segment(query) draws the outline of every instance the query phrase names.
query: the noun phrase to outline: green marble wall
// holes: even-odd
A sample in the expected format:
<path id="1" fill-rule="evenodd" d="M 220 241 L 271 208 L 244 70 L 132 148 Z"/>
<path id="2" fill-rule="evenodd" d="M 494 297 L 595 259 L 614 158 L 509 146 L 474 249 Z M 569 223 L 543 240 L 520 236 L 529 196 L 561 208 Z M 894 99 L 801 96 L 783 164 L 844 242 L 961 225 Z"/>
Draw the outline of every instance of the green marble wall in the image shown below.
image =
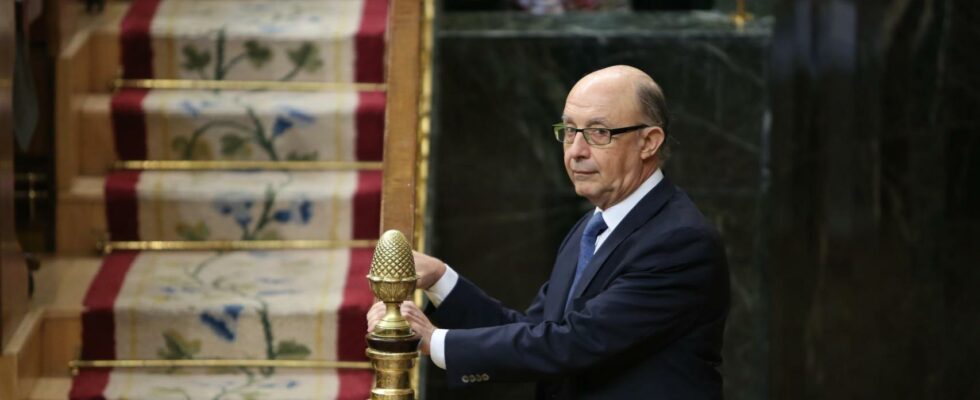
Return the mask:
<path id="1" fill-rule="evenodd" d="M 770 327 L 771 399 L 980 399 L 980 196 L 980 57 L 980 4 L 973 0 L 848 1 L 780 0 L 773 42 L 771 84 L 773 91 L 772 192 L 769 288 L 772 292 Z"/>
<path id="2" fill-rule="evenodd" d="M 745 4 L 746 12 L 758 17 L 772 16 L 774 0 L 746 0 Z M 737 4 L 738 0 L 715 0 L 715 9 L 724 12 L 734 12 L 737 8 Z"/>

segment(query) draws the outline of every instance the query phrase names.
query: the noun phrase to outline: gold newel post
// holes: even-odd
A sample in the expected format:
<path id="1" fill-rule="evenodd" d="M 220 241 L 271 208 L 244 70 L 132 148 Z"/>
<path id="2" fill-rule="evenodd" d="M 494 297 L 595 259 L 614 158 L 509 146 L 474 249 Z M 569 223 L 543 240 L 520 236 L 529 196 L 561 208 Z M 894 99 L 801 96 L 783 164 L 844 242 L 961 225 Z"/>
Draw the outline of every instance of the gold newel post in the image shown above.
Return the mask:
<path id="1" fill-rule="evenodd" d="M 415 290 L 418 277 L 416 273 L 411 247 L 404 235 L 396 230 L 389 230 L 382 235 L 374 252 L 368 279 L 375 297 L 384 302 L 387 308 L 385 316 L 366 337 L 368 345 L 367 356 L 371 359 L 375 373 L 375 383 L 372 389 L 372 400 L 407 400 L 416 398 L 410 382 L 410 371 L 419 355 L 418 348 L 421 338 L 411 330 L 410 326 L 400 313 L 400 304 L 406 300 L 410 300 Z"/>

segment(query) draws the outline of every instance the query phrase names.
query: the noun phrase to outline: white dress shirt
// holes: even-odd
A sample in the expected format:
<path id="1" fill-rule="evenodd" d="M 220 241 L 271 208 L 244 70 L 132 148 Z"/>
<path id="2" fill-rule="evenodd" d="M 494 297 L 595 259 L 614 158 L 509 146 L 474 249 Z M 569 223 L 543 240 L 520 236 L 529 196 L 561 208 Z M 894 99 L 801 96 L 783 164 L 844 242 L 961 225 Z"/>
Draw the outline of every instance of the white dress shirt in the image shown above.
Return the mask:
<path id="1" fill-rule="evenodd" d="M 665 177 L 659 168 L 634 191 L 634 192 L 618 203 L 605 210 L 596 207 L 593 213 L 602 212 L 603 219 L 607 226 L 606 230 L 597 237 L 595 249 L 598 250 L 608 237 L 643 197 L 656 187 Z M 435 307 L 439 306 L 449 295 L 459 279 L 459 274 L 446 264 L 446 270 L 443 276 L 425 292 L 426 295 Z M 430 356 L 434 364 L 440 368 L 446 369 L 445 352 L 445 339 L 448 329 L 437 329 L 433 332 L 430 342 Z"/>

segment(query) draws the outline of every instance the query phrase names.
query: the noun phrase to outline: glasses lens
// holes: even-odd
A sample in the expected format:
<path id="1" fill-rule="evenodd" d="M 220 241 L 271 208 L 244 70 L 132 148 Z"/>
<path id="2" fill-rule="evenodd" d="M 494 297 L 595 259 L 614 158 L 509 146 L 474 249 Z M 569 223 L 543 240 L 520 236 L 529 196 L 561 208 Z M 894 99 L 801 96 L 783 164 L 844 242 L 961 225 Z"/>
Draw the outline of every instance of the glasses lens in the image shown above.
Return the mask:
<path id="1" fill-rule="evenodd" d="M 591 128 L 589 129 L 585 129 L 583 133 L 587 138 L 589 143 L 593 145 L 605 145 L 611 143 L 611 134 L 608 129 L 596 128 Z"/>
<path id="2" fill-rule="evenodd" d="M 554 125 L 553 128 L 554 134 L 557 140 L 561 142 L 565 142 L 565 130 L 564 126 L 560 125 Z"/>
<path id="3" fill-rule="evenodd" d="M 574 142 L 577 131 L 575 128 L 571 127 L 565 127 L 564 130 L 564 142 L 569 144 Z"/>
<path id="4" fill-rule="evenodd" d="M 575 128 L 556 125 L 554 128 L 555 135 L 557 140 L 561 142 L 568 143 L 572 143 L 576 132 Z"/>

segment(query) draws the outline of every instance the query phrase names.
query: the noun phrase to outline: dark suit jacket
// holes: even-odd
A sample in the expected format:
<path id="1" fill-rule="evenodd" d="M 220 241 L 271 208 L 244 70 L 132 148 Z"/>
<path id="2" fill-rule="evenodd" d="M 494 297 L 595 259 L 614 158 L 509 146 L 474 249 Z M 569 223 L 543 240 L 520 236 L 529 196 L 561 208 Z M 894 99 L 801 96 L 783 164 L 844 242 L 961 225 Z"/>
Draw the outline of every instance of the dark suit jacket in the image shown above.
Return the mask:
<path id="1" fill-rule="evenodd" d="M 729 303 L 729 286 L 725 253 L 717 232 L 704 218 L 688 196 L 665 178 L 633 208 L 603 243 L 586 268 L 566 314 L 565 305 L 577 261 L 580 238 L 591 211 L 578 222 L 562 242 L 550 280 L 543 285 L 530 308 L 523 314 L 506 308 L 463 277 L 439 307 L 426 310 L 436 326 L 449 329 L 445 342 L 447 378 L 452 386 L 505 381 L 538 381 L 538 399 L 720 399 L 723 393 L 720 371 L 722 336 Z"/>

